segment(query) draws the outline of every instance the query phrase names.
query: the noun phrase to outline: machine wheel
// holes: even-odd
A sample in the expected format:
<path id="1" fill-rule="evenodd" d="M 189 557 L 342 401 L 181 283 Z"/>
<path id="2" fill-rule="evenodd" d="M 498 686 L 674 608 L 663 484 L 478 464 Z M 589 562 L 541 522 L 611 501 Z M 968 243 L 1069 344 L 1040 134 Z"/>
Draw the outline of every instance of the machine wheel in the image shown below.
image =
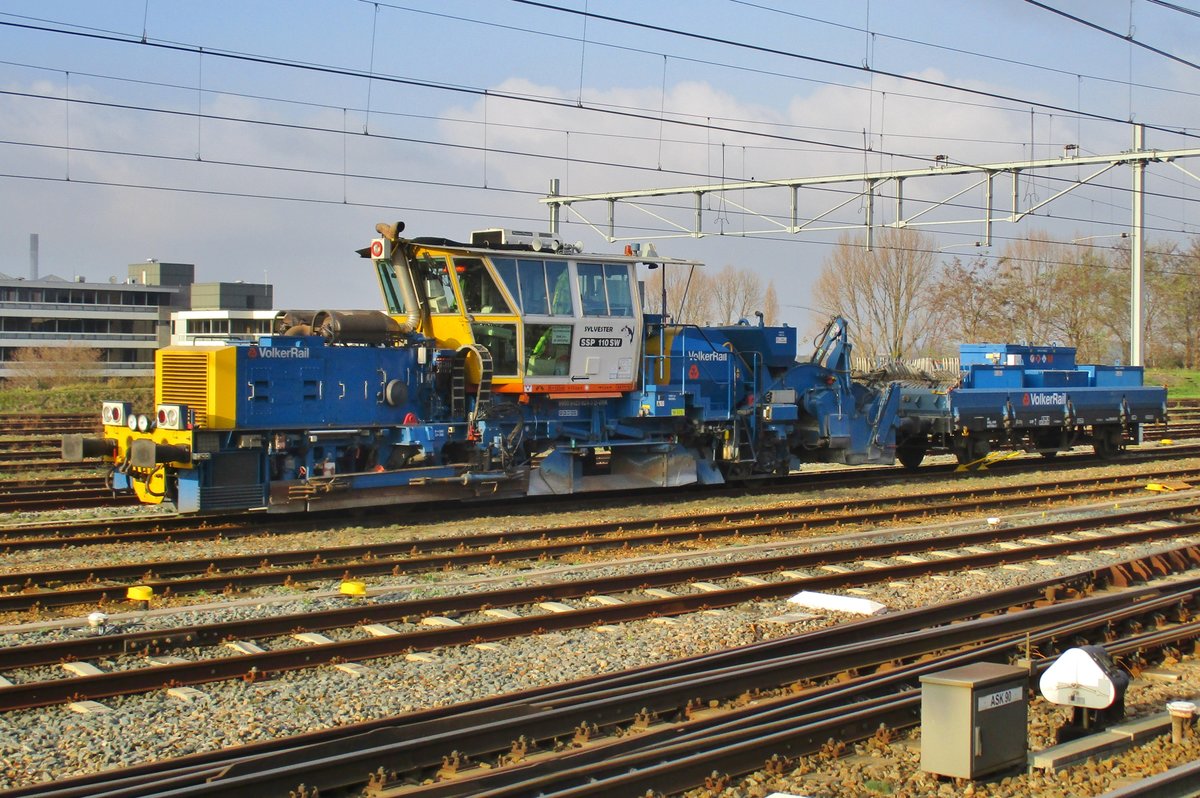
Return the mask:
<path id="1" fill-rule="evenodd" d="M 1121 428 L 1117 426 L 1104 426 L 1093 429 L 1093 447 L 1096 454 L 1101 458 L 1110 459 L 1119 455 L 1123 449 Z"/>
<path id="2" fill-rule="evenodd" d="M 956 439 L 954 446 L 954 452 L 959 464 L 967 464 L 981 459 L 991 452 L 991 442 L 985 438 L 968 437 L 961 439 Z"/>
<path id="3" fill-rule="evenodd" d="M 748 462 L 735 462 L 727 465 L 726 469 L 726 478 L 730 481 L 742 481 L 748 479 L 752 473 L 752 465 Z"/>
<path id="4" fill-rule="evenodd" d="M 1065 429 L 1058 431 L 1049 431 L 1035 437 L 1034 442 L 1038 450 L 1042 457 L 1047 459 L 1055 457 L 1058 452 L 1067 448 L 1067 434 Z"/>
<path id="5" fill-rule="evenodd" d="M 926 436 L 919 435 L 908 438 L 897 446 L 896 453 L 897 458 L 905 469 L 916 472 L 928 450 L 928 441 Z"/>

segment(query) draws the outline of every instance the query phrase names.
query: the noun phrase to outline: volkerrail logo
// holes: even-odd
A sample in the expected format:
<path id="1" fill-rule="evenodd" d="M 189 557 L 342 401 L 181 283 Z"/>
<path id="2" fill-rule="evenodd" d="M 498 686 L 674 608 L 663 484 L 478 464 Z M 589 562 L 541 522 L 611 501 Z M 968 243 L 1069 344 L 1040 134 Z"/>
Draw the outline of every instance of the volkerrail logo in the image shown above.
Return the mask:
<path id="1" fill-rule="evenodd" d="M 1024 394 L 1022 404 L 1026 406 L 1042 406 L 1065 405 L 1067 401 L 1066 393 L 1058 392 L 1046 394 L 1042 393 L 1028 393 Z"/>
<path id="2" fill-rule="evenodd" d="M 298 348 L 294 347 L 277 349 L 273 348 L 261 348 L 257 346 L 250 346 L 247 352 L 247 357 L 251 359 L 259 358 L 274 359 L 305 359 L 310 357 L 310 350 L 303 348 Z"/>

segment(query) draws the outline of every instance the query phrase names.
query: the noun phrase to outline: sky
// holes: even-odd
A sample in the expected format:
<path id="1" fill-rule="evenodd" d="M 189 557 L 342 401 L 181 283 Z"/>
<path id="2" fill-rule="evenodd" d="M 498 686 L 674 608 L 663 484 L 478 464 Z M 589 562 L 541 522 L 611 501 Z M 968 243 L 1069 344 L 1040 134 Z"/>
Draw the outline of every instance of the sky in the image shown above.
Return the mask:
<path id="1" fill-rule="evenodd" d="M 380 221 L 405 221 L 407 235 L 467 240 L 475 228 L 548 229 L 548 211 L 539 201 L 555 178 L 566 195 L 929 167 L 934 162 L 980 164 L 1060 157 L 1069 144 L 1085 155 L 1115 153 L 1132 148 L 1132 120 L 1147 125 L 1147 146 L 1162 149 L 1200 148 L 1200 14 L 1198 0 L 1043 0 L 1075 20 L 1022 0 L 848 0 L 838 3 L 731 0 L 636 2 L 632 0 L 416 0 L 370 3 L 359 0 L 106 0 L 7 0 L 0 8 L 0 273 L 28 275 L 30 233 L 40 235 L 40 273 L 103 282 L 145 259 L 195 263 L 198 281 L 271 281 L 277 307 L 379 308 L 382 302 L 368 262 L 357 257 Z M 738 233 L 758 226 L 740 208 L 785 216 L 785 193 L 749 192 L 704 199 L 702 227 L 719 235 L 657 239 L 660 254 L 752 269 L 777 287 L 785 322 L 810 327 L 811 287 L 839 231 L 745 237 Z M 990 255 L 1033 230 L 1110 245 L 1130 224 L 1130 169 L 1122 166 L 1018 225 L 998 225 Z M 1149 239 L 1187 240 L 1200 221 L 1199 162 L 1184 160 L 1147 170 Z M 617 211 L 618 237 L 654 239 L 695 215 L 687 199 Z M 978 225 L 926 226 L 941 259 L 977 255 Z M 567 215 L 560 236 L 598 253 L 620 250 L 578 217 Z M 1022 178 L 1021 202 L 1036 203 L 1060 190 L 1066 169 Z M 905 187 L 909 206 L 967 187 L 948 178 Z M 982 192 L 970 191 L 924 221 L 976 216 Z M 816 215 L 843 201 L 834 191 L 803 191 L 801 214 Z M 864 203 L 854 199 L 828 218 L 843 227 L 862 223 Z M 607 210 L 578 206 L 591 222 L 605 222 Z M 892 222 L 885 202 L 875 218 Z"/>

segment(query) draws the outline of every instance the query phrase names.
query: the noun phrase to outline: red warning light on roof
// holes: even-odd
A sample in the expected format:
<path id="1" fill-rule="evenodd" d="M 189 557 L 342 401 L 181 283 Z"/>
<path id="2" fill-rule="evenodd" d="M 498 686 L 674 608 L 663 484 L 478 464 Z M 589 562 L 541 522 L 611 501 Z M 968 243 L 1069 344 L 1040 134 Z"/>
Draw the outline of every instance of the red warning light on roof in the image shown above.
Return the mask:
<path id="1" fill-rule="evenodd" d="M 382 240 L 377 239 L 372 241 L 370 250 L 372 258 L 379 258 L 383 257 L 384 248 Z"/>

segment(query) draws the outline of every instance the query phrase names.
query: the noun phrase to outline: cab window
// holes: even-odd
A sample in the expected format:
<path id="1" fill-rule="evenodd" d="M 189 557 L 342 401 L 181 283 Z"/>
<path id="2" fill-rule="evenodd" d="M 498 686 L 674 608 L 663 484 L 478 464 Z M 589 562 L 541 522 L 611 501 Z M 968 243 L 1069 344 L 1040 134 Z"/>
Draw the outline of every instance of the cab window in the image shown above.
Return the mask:
<path id="1" fill-rule="evenodd" d="M 487 322 L 476 322 L 471 324 L 471 330 L 475 342 L 484 345 L 492 356 L 493 376 L 518 376 L 519 351 L 517 347 L 517 328 L 515 323 L 504 324 Z"/>
<path id="2" fill-rule="evenodd" d="M 555 315 L 562 315 L 569 316 L 573 315 L 571 295 L 569 282 L 568 263 L 561 261 L 546 261 L 545 266 L 550 299 L 550 314 Z"/>
<path id="3" fill-rule="evenodd" d="M 605 279 L 609 308 L 609 314 L 615 316 L 633 316 L 632 294 L 628 267 L 623 264 L 605 264 L 604 269 Z"/>
<path id="4" fill-rule="evenodd" d="M 632 316 L 634 311 L 628 269 L 624 264 L 597 264 L 581 263 L 577 265 L 579 296 L 584 316 Z"/>
<path id="5" fill-rule="evenodd" d="M 521 295 L 520 300 L 523 311 L 530 315 L 549 315 L 549 304 L 545 278 L 545 265 L 543 261 L 537 260 L 518 260 L 517 264 L 520 289 Z"/>
<path id="6" fill-rule="evenodd" d="M 461 258 L 455 257 L 454 261 L 460 289 L 467 312 L 481 314 L 511 314 L 511 309 L 482 260 L 478 258 Z"/>
<path id="7" fill-rule="evenodd" d="M 526 376 L 564 376 L 570 373 L 571 346 L 573 335 L 573 326 L 569 324 L 526 324 L 525 329 Z"/>
<path id="8" fill-rule="evenodd" d="M 458 306 L 457 299 L 454 293 L 445 258 L 422 258 L 421 262 L 424 267 L 425 279 L 425 290 L 431 312 L 441 314 L 458 312 Z"/>
<path id="9" fill-rule="evenodd" d="M 602 264 L 584 263 L 579 263 L 577 267 L 580 302 L 583 316 L 590 316 L 607 315 L 608 311 Z"/>
<path id="10" fill-rule="evenodd" d="M 516 301 L 519 307 L 521 304 L 521 300 L 519 282 L 517 278 L 517 265 L 515 259 L 505 258 L 492 258 L 492 264 L 503 281 L 509 293 Z"/>
<path id="11" fill-rule="evenodd" d="M 517 260 L 498 258 L 492 261 L 497 271 L 512 294 L 516 297 L 521 310 L 528 315 L 545 315 L 574 316 L 570 285 L 568 263 L 564 261 L 548 261 L 529 259 Z"/>

